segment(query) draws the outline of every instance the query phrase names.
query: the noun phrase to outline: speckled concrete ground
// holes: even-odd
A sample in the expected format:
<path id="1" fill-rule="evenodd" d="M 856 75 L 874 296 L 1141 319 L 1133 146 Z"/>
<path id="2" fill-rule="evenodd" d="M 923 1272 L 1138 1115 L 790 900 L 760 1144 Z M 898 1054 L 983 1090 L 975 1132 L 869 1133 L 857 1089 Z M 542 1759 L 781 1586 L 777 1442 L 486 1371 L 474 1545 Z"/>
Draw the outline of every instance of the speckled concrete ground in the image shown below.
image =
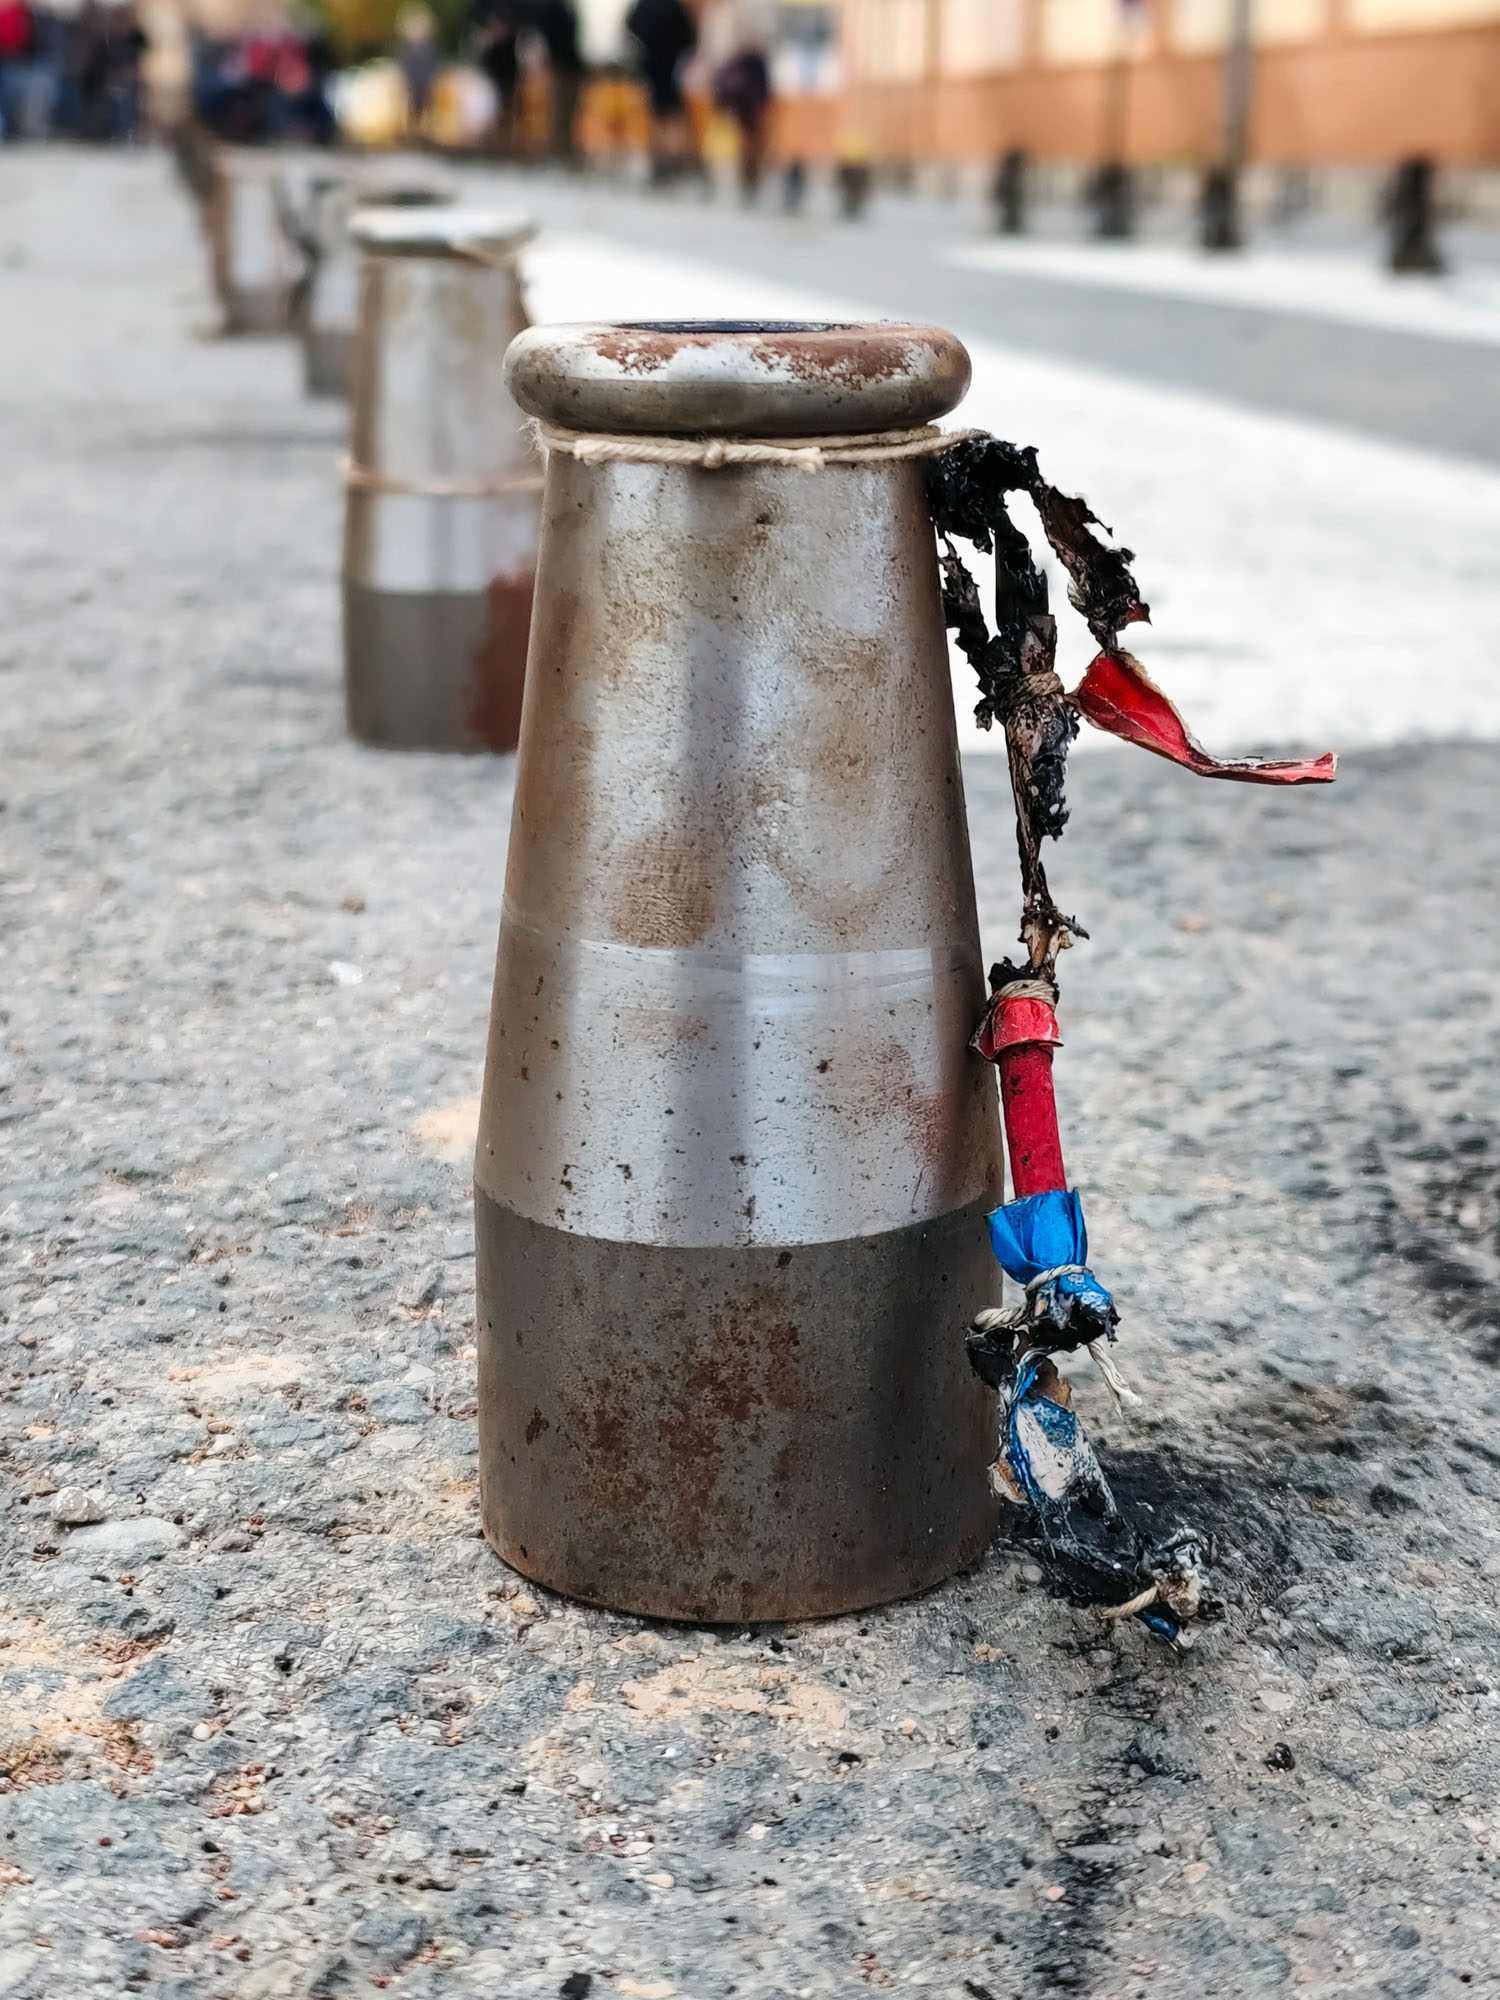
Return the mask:
<path id="1" fill-rule="evenodd" d="M 1068 963 L 1063 1117 L 1101 1268 L 1127 1311 L 1123 1355 L 1152 1400 L 1126 1427 L 1085 1367 L 1078 1393 L 1125 1485 L 1170 1512 L 1185 1489 L 1224 1541 L 1230 1612 L 1185 1659 L 1048 1597 L 1013 1548 L 921 1601 L 815 1627 L 749 1633 L 672 1629 L 578 1610 L 508 1576 L 475 1535 L 467 1132 L 478 1085 L 510 790 L 508 763 L 375 757 L 343 739 L 336 670 L 337 414 L 303 405 L 284 348 L 190 340 L 206 313 L 188 217 L 158 161 L 0 161 L 4 606 L 1 1310 L 0 1995 L 332 2000 L 382 1987 L 408 1998 L 826 1996 L 911 1987 L 958 1996 L 1468 1995 L 1500 1988 L 1493 1853 L 1499 1839 L 1500 1143 L 1496 1081 L 1500 748 L 1461 743 L 1361 753 L 1331 795 L 1285 797 L 1204 785 L 1124 754 L 1081 762 L 1054 886 L 1097 935 Z M 987 940 L 1006 944 L 1015 895 L 1003 767 L 977 757 L 967 773 Z"/>

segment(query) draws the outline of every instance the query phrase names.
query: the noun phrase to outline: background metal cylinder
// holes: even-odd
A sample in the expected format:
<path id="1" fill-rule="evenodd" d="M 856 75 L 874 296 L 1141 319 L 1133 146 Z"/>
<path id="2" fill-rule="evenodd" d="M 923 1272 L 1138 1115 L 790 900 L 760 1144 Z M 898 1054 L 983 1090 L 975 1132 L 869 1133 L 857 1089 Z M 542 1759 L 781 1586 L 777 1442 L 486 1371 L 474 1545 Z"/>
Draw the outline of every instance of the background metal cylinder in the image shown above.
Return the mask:
<path id="1" fill-rule="evenodd" d="M 320 177 L 311 182 L 292 224 L 307 263 L 298 328 L 302 347 L 304 388 L 309 395 L 348 399 L 352 394 L 353 359 L 358 319 L 360 258 L 349 229 L 359 207 L 422 207 L 446 205 L 455 199 L 455 186 L 412 168 L 400 170 L 392 164 L 382 169 L 354 169 L 341 175 Z"/>
<path id="2" fill-rule="evenodd" d="M 275 155 L 225 147 L 216 150 L 205 212 L 214 287 L 222 309 L 224 332 L 235 335 L 265 335 L 287 331 L 295 263 L 284 232 L 278 188 L 285 164 Z"/>
<path id="3" fill-rule="evenodd" d="M 634 463 L 585 464 L 555 453 L 548 466 L 537 600 L 476 1164 L 482 1514 L 486 1535 L 507 1562 L 556 1589 L 624 1610 L 694 1620 L 770 1619 L 835 1613 L 914 1592 L 978 1555 L 992 1531 L 993 1400 L 968 1370 L 962 1329 L 996 1291 L 984 1216 L 1003 1196 L 994 1076 L 966 1045 L 986 999 L 934 546 L 918 462 L 708 470 Z M 890 406 L 889 330 L 847 329 L 836 359 L 811 359 L 774 331 L 704 363 L 753 378 L 749 412 L 807 428 L 858 430 L 861 403 Z M 575 329 L 535 329 L 515 349 L 511 379 L 525 408 L 578 415 Z M 896 417 L 918 423 L 950 407 L 968 377 L 961 347 L 936 336 Z M 653 366 L 668 420 L 683 378 L 606 329 L 627 398 Z M 809 399 L 806 372 L 826 364 L 839 378 Z M 617 413 L 608 370 L 594 420 Z"/>
<path id="4" fill-rule="evenodd" d="M 525 320 L 515 255 L 534 232 L 520 219 L 455 208 L 360 209 L 349 226 L 362 260 L 342 578 L 346 701 L 351 733 L 389 747 L 463 750 L 514 749 L 519 725 L 538 531 L 541 470 L 526 427 L 505 386 L 502 356 Z"/>

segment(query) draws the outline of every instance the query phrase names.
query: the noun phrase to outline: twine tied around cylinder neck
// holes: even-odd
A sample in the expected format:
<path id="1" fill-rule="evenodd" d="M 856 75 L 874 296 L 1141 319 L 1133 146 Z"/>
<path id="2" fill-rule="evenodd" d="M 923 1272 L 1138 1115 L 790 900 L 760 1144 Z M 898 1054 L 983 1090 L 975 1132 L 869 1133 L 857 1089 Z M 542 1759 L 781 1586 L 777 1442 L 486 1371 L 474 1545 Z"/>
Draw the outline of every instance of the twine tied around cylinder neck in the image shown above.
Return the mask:
<path id="1" fill-rule="evenodd" d="M 971 429 L 943 431 L 932 425 L 884 432 L 813 436 L 796 440 L 731 436 L 705 437 L 592 433 L 575 431 L 538 419 L 532 427 L 539 449 L 566 455 L 584 464 L 635 463 L 713 470 L 733 466 L 782 466 L 817 474 L 831 464 L 865 464 L 932 456 L 966 440 L 988 435 Z"/>

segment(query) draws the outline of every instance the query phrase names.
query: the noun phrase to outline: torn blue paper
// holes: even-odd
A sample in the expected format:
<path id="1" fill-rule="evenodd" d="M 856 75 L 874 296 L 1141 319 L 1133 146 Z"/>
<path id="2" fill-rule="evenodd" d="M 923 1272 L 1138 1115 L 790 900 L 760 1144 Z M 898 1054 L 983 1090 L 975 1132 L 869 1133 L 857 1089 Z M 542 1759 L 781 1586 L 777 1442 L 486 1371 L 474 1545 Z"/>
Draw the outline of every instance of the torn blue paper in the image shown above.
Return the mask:
<path id="1" fill-rule="evenodd" d="M 1038 1344 L 1060 1348 L 1111 1338 L 1119 1317 L 1111 1296 L 1087 1267 L 1087 1233 L 1080 1197 L 1073 1190 L 1051 1190 L 1013 1201 L 993 1211 L 988 1218 L 993 1250 L 1005 1274 L 1028 1288 L 1027 1326 L 1046 1333 Z"/>

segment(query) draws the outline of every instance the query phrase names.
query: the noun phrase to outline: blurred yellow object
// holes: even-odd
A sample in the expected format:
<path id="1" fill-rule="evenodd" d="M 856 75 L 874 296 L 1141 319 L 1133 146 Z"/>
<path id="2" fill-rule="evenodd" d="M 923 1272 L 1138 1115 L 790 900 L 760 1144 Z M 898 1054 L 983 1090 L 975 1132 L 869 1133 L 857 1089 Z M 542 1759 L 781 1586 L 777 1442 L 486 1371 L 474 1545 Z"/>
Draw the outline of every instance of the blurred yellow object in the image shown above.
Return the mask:
<path id="1" fill-rule="evenodd" d="M 709 166 L 731 166 L 739 159 L 740 135 L 738 126 L 728 114 L 718 109 L 712 109 L 704 121 L 701 142 L 702 157 Z"/>
<path id="2" fill-rule="evenodd" d="M 319 0 L 319 5 L 313 11 L 325 19 L 332 39 L 341 57 L 346 59 L 361 51 L 388 45 L 396 31 L 400 0 Z M 228 0 L 243 12 L 245 0 Z M 230 33 L 230 26 L 209 29 L 217 33 Z M 198 11 L 204 9 L 207 0 L 195 0 Z M 208 0 L 208 4 L 225 5 L 227 0 Z"/>
<path id="3" fill-rule="evenodd" d="M 451 65 L 441 70 L 434 82 L 425 122 L 425 135 L 436 147 L 462 150 L 480 145 L 494 123 L 497 107 L 494 89 L 487 76 L 471 65 Z"/>
<path id="4" fill-rule="evenodd" d="M 581 100 L 577 130 L 579 146 L 590 156 L 612 158 L 647 152 L 650 139 L 650 117 L 645 91 L 633 77 L 606 73 L 586 83 Z"/>
<path id="5" fill-rule="evenodd" d="M 410 126 L 409 98 L 400 69 L 394 61 L 383 58 L 338 74 L 333 91 L 333 110 L 342 135 L 354 145 L 370 148 L 394 147 L 405 142 Z"/>

